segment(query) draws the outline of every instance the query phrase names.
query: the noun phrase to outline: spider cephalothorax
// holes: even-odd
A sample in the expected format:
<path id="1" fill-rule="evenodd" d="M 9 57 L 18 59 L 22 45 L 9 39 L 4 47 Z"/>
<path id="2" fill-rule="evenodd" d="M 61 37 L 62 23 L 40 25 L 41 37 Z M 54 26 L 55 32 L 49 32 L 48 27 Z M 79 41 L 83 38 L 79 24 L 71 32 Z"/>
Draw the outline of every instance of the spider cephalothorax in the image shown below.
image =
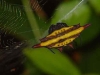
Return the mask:
<path id="1" fill-rule="evenodd" d="M 50 48 L 48 49 L 52 48 L 56 48 L 61 51 L 62 51 L 62 47 L 67 46 L 73 47 L 72 44 L 73 40 L 75 40 L 85 28 L 86 28 L 91 24 L 87 24 L 83 26 L 80 26 L 80 24 L 75 25 L 71 26 L 67 26 L 67 24 L 65 23 L 58 23 L 55 25 L 51 25 L 48 32 L 50 34 L 45 37 L 39 40 L 42 41 L 40 43 L 33 46 L 33 48 L 43 47 Z"/>

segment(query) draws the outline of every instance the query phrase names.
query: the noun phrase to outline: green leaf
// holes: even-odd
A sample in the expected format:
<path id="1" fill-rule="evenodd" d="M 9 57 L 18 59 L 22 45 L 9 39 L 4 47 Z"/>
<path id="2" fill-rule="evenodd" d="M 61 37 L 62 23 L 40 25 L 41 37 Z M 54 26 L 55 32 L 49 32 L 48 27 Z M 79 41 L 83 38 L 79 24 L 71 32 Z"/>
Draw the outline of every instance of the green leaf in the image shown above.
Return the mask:
<path id="1" fill-rule="evenodd" d="M 100 19 L 99 16 L 94 15 L 90 17 L 92 18 L 91 19 L 89 23 L 92 24 L 82 32 L 80 36 L 81 36 L 81 41 L 82 45 L 84 45 L 94 40 L 100 33 L 100 27 L 99 23 Z M 80 42 L 80 40 L 78 39 L 76 40 L 80 43 L 78 44 L 81 45 Z"/>
<path id="2" fill-rule="evenodd" d="M 38 40 L 41 35 L 38 25 L 37 20 L 36 22 L 35 14 L 34 16 L 33 12 L 31 8 L 28 0 L 22 0 L 24 6 L 27 6 L 27 8 L 25 8 L 25 11 L 28 19 L 31 27 L 33 30 L 32 31 L 37 41 L 38 41 Z M 38 30 L 36 31 L 35 31 L 36 28 Z M 28 7 L 28 11 L 27 9 Z M 31 19 L 31 17 L 32 17 L 32 18 Z M 35 29 L 34 29 L 34 28 L 35 28 Z"/>
<path id="3" fill-rule="evenodd" d="M 65 2 L 60 5 L 57 9 L 58 10 L 54 13 L 54 17 L 52 19 L 51 23 L 56 23 L 60 21 L 61 19 L 61 21 L 67 23 L 70 27 L 70 25 L 74 25 L 80 23 L 83 25 L 84 24 L 89 20 L 91 14 L 89 6 L 85 4 L 81 4 L 77 7 L 76 8 L 76 10 L 75 8 L 75 5 L 76 7 L 79 3 L 78 1 L 71 1 L 69 2 Z M 75 10 L 72 12 L 69 14 L 69 12 L 73 10 L 74 8 Z"/>
<path id="4" fill-rule="evenodd" d="M 100 0 L 89 0 L 90 3 L 94 9 L 97 13 L 100 13 Z"/>
<path id="5" fill-rule="evenodd" d="M 75 66 L 69 59 L 68 57 L 63 55 L 63 54 L 58 51 L 54 50 L 54 52 L 57 54 L 54 54 L 47 49 L 45 48 L 40 48 L 36 49 L 25 49 L 24 53 L 26 56 L 30 61 L 31 62 L 34 64 L 43 71 L 50 74 L 55 75 L 81 75 L 79 71 Z"/>
<path id="6" fill-rule="evenodd" d="M 93 74 L 94 75 L 100 75 L 100 45 L 95 44 L 97 45 L 88 49 L 90 50 L 87 50 L 90 52 L 85 52 L 83 55 L 82 60 L 80 65 L 81 65 L 80 69 L 84 72 L 83 73 L 87 74 L 85 73 L 91 73 L 91 75 Z"/>

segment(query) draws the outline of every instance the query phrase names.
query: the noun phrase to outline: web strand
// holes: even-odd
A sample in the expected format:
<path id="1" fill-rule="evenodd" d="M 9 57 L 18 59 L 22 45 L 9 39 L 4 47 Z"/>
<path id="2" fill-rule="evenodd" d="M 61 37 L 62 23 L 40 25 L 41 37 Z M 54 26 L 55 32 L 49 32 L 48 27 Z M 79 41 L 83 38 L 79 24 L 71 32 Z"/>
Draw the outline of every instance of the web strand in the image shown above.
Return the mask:
<path id="1" fill-rule="evenodd" d="M 22 28 L 27 21 L 27 18 L 26 20 L 27 17 L 26 18 L 25 13 L 21 10 L 24 10 L 26 7 L 28 11 L 28 9 L 27 6 L 23 6 L 14 4 L 14 5 L 8 3 L 3 0 L 0 1 L 0 7 L 1 5 L 0 9 L 3 10 L 1 14 L 0 15 L 0 20 L 1 18 L 0 23 L 1 28 L 2 26 L 1 30 L 4 30 L 10 28 L 10 29 L 9 33 L 8 31 L 5 31 L 5 36 L 8 32 L 9 35 L 12 31 L 14 34 L 22 34 L 26 33 L 26 34 L 33 31 L 39 31 L 37 30 L 39 29 L 34 29 L 36 28 L 29 30 L 28 30 L 17 32 L 17 30 Z M 64 17 L 59 20 L 58 21 L 58 22 L 62 22 L 62 20 L 67 19 L 68 15 L 69 15 L 73 12 L 81 5 L 85 2 L 85 0 L 81 0 L 70 12 L 65 14 Z M 39 3 L 43 3 L 42 4 L 43 7 L 45 3 L 46 4 L 48 0 L 45 2 L 42 1 L 44 0 L 39 0 L 41 1 L 32 4 L 32 8 L 33 8 L 37 10 L 39 11 L 43 8 L 40 8 Z M 38 30 L 42 31 L 42 29 L 46 28 L 44 27 L 46 26 L 43 27 Z M 51 20 L 55 14 L 50 18 Z M 20 24 L 19 26 L 17 22 L 20 22 Z M 25 17 L 21 17 L 24 15 Z M 45 34 L 44 32 L 44 34 L 43 37 Z M 45 23 L 47 23 L 46 21 Z M 47 31 L 46 32 L 47 34 Z"/>
<path id="2" fill-rule="evenodd" d="M 67 19 L 68 15 L 69 15 L 76 10 L 79 6 L 83 4 L 85 0 L 81 0 L 71 11 L 68 12 L 70 13 L 65 14 L 63 18 L 62 18 L 57 22 L 62 22 L 62 20 Z"/>

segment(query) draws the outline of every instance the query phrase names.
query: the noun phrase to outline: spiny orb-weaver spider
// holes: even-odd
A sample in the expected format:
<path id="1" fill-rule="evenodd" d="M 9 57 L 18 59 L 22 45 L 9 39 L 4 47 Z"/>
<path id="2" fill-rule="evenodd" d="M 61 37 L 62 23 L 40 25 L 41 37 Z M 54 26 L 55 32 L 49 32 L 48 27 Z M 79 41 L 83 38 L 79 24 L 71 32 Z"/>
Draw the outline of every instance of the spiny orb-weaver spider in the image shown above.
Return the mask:
<path id="1" fill-rule="evenodd" d="M 68 46 L 72 48 L 73 48 L 72 41 L 73 43 L 73 39 L 74 41 L 80 34 L 83 30 L 89 26 L 91 25 L 89 24 L 87 24 L 83 26 L 80 26 L 80 24 L 75 25 L 71 26 L 67 26 L 67 24 L 65 23 L 58 23 L 55 25 L 51 25 L 48 31 L 49 35 L 48 35 L 45 37 L 39 40 L 42 41 L 40 43 L 33 46 L 33 48 L 45 47 L 52 51 L 54 53 L 51 49 L 52 48 L 56 48 L 60 51 L 62 52 L 63 49 L 61 49 L 65 46 Z"/>

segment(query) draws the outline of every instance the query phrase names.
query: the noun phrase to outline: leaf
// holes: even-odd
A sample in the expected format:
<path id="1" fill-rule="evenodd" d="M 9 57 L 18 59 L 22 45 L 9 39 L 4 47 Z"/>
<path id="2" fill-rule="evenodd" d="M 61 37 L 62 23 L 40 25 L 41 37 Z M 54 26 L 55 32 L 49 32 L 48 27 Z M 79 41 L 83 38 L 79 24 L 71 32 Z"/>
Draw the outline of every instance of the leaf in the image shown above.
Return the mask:
<path id="1" fill-rule="evenodd" d="M 23 4 L 23 5 L 28 7 L 28 11 L 26 7 L 25 10 L 25 11 L 28 19 L 31 27 L 33 30 L 32 31 L 37 41 L 38 41 L 38 40 L 41 35 L 38 25 L 37 21 L 36 20 L 35 15 L 33 13 L 31 8 L 30 7 L 29 1 L 25 0 L 22 0 Z M 37 30 L 37 32 L 36 32 L 34 28 L 38 29 Z M 32 18 L 31 19 L 31 17 L 32 17 Z"/>
<path id="2" fill-rule="evenodd" d="M 69 59 L 69 58 L 64 56 L 64 55 L 57 51 L 54 52 L 57 54 L 54 54 L 47 49 L 45 48 L 40 48 L 38 49 L 25 49 L 24 53 L 26 56 L 30 61 L 31 62 L 34 64 L 43 71 L 50 74 L 55 75 L 81 75 L 79 71 L 75 66 Z"/>
<path id="3" fill-rule="evenodd" d="M 91 73 L 91 75 L 93 74 L 94 75 L 100 75 L 100 42 L 98 46 L 96 43 L 96 46 L 92 47 L 88 50 L 89 52 L 83 54 L 83 58 L 82 59 L 80 69 L 85 73 Z"/>
<path id="4" fill-rule="evenodd" d="M 52 19 L 51 23 L 53 24 L 59 22 L 61 19 L 61 21 L 67 23 L 70 27 L 70 25 L 74 25 L 80 23 L 81 23 L 81 25 L 85 24 L 89 19 L 91 14 L 89 6 L 85 4 L 81 4 L 77 7 L 76 8 L 76 10 L 75 8 L 75 5 L 76 7 L 79 3 L 80 2 L 75 1 L 71 1 L 69 2 L 65 2 L 60 5 L 57 9 L 57 11 L 55 11 L 54 16 Z M 72 11 L 69 15 L 70 10 L 71 12 L 74 8 L 75 10 L 73 12 Z"/>
<path id="5" fill-rule="evenodd" d="M 96 16 L 95 13 L 92 17 L 91 15 L 91 20 L 89 22 L 91 25 L 86 29 L 82 32 L 80 36 L 81 36 L 81 42 L 78 38 L 79 46 L 81 46 L 80 42 L 83 44 L 81 45 L 86 45 L 88 43 L 92 41 L 99 35 L 100 31 L 100 27 L 99 23 L 100 19 L 99 16 Z"/>
<path id="6" fill-rule="evenodd" d="M 97 13 L 100 13 L 100 0 L 89 0 L 90 3 L 94 9 Z"/>

